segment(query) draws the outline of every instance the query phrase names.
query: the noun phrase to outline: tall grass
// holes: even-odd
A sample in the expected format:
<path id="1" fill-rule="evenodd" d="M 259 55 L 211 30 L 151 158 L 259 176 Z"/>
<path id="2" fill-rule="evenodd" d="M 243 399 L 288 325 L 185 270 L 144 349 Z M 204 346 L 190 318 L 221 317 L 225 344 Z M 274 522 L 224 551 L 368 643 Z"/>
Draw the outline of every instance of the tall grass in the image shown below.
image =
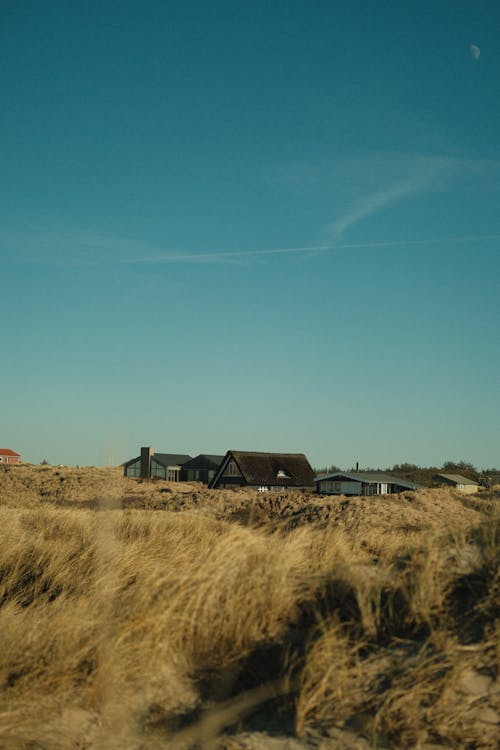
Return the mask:
<path id="1" fill-rule="evenodd" d="M 77 749 L 230 746 L 230 735 L 246 725 L 294 732 L 304 742 L 354 736 L 374 747 L 423 747 L 426 742 L 452 747 L 496 748 L 498 711 L 499 521 L 494 494 L 485 504 L 468 507 L 450 491 L 410 493 L 395 498 L 326 500 L 304 496 L 253 496 L 248 493 L 210 493 L 200 488 L 128 482 L 115 472 L 27 469 L 0 475 L 0 526 L 3 535 L 0 556 L 0 748 Z"/>

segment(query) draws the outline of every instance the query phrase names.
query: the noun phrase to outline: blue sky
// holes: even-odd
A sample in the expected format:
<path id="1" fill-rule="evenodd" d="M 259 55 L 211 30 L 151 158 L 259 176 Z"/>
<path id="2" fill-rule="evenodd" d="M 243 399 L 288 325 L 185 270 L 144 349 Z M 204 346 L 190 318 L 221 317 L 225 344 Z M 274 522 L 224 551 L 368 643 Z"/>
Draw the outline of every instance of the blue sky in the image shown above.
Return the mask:
<path id="1" fill-rule="evenodd" d="M 446 460 L 468 460 L 483 468 L 500 464 L 499 436 L 500 106 L 500 6 L 494 2 L 229 2 L 36 2 L 4 0 L 0 36 L 2 108 L 0 150 L 0 311 L 4 325 L 0 443 L 34 462 L 107 465 L 135 456 L 142 444 L 160 451 L 224 453 L 228 449 L 305 451 L 314 466 L 388 466 L 401 461 L 439 465 Z"/>

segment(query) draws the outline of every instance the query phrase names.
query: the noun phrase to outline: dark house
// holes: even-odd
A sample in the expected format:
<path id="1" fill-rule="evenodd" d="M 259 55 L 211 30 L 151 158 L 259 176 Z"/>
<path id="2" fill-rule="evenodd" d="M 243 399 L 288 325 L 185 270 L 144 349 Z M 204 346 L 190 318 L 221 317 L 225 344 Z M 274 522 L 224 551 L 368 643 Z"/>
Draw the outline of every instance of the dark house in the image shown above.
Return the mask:
<path id="1" fill-rule="evenodd" d="M 141 447 L 141 455 L 128 461 L 124 465 L 124 476 L 129 477 L 152 478 L 158 478 L 170 481 L 181 481 L 181 471 L 183 466 L 187 461 L 191 460 L 191 456 L 184 454 L 177 454 L 155 453 L 151 447 Z"/>
<path id="2" fill-rule="evenodd" d="M 181 476 L 182 481 L 198 481 L 207 484 L 213 479 L 224 457 L 221 455 L 215 455 L 201 454 L 196 457 L 189 460 L 182 465 Z"/>
<path id="3" fill-rule="evenodd" d="M 317 477 L 315 481 L 318 493 L 326 495 L 358 495 L 362 496 L 399 493 L 405 490 L 411 490 L 418 489 L 418 485 L 381 472 L 365 472 L 345 473 L 340 471 L 324 476 Z"/>
<path id="4" fill-rule="evenodd" d="M 222 461 L 217 472 L 209 484 L 209 488 L 213 489 L 218 488 L 252 487 L 261 491 L 291 489 L 311 489 L 314 485 L 314 473 L 305 455 L 300 454 L 228 451 Z"/>

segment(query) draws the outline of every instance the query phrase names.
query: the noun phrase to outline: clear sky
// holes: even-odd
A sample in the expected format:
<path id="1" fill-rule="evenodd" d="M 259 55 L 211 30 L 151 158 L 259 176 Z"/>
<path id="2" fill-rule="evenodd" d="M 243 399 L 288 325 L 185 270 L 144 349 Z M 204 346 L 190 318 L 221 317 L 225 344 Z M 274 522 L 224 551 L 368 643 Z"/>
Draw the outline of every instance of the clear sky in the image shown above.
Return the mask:
<path id="1" fill-rule="evenodd" d="M 137 455 L 142 444 L 162 452 L 223 453 L 229 449 L 305 452 L 314 466 L 389 466 L 402 460 L 427 465 L 463 459 L 483 468 L 500 464 L 500 4 L 494 0 L 267 1 L 3 0 L 0 33 L 1 128 L 0 149 L 0 308 L 3 331 L 1 358 L 0 446 L 15 449 L 28 461 L 105 466 Z"/>

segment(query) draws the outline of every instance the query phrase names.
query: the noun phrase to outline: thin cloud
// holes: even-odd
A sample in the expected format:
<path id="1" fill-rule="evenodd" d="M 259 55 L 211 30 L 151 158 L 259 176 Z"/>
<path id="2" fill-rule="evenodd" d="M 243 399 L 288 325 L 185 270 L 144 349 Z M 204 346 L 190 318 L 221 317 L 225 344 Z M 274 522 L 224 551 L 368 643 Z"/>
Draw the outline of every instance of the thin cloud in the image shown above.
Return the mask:
<path id="1" fill-rule="evenodd" d="M 214 264 L 247 265 L 252 262 L 276 257 L 293 256 L 304 259 L 311 259 L 331 252 L 370 249 L 376 250 L 385 248 L 475 243 L 491 241 L 500 241 L 500 234 L 460 236 L 413 239 L 401 239 L 363 242 L 345 242 L 333 241 L 328 243 L 291 247 L 224 250 L 217 250 L 206 252 L 164 252 L 143 246 L 138 241 L 130 242 L 116 238 L 106 238 L 101 247 L 95 237 L 93 242 L 86 239 L 84 243 L 88 252 L 69 259 L 63 256 L 51 259 L 39 256 L 34 258 L 24 258 L 24 262 L 44 265 L 103 266 L 147 266 L 176 264 L 199 265 Z M 127 255 L 107 255 L 101 251 L 105 248 L 127 248 L 129 253 L 133 245 L 138 253 Z M 364 213 L 359 220 L 368 214 Z"/>
<path id="2" fill-rule="evenodd" d="M 429 157 L 416 155 L 401 159 L 398 168 L 410 173 L 407 177 L 382 188 L 376 189 L 356 200 L 355 205 L 327 227 L 328 241 L 322 244 L 286 248 L 221 251 L 216 251 L 205 253 L 156 253 L 146 257 L 125 258 L 120 262 L 127 263 L 151 264 L 174 263 L 245 263 L 262 258 L 283 255 L 295 255 L 309 258 L 336 250 L 380 248 L 402 245 L 418 245 L 470 241 L 478 240 L 480 238 L 450 238 L 442 240 L 421 240 L 356 243 L 340 243 L 347 231 L 367 218 L 411 196 L 441 187 L 443 182 L 452 175 L 478 167 L 476 163 L 454 158 L 442 157 Z M 377 174 L 387 174 L 394 170 L 395 159 L 392 153 L 389 158 L 379 155 L 370 165 Z"/>
<path id="3" fill-rule="evenodd" d="M 463 160 L 453 158 L 417 156 L 401 158 L 401 168 L 406 171 L 406 175 L 390 181 L 384 185 L 378 186 L 367 193 L 355 199 L 353 207 L 345 212 L 342 216 L 335 220 L 327 226 L 328 236 L 335 241 L 339 241 L 349 229 L 371 216 L 414 195 L 420 194 L 440 187 L 445 181 L 458 172 L 466 170 L 470 165 Z M 382 179 L 394 169 L 395 165 L 394 155 L 385 158 L 382 154 L 368 165 L 374 173 L 382 175 Z"/>
<path id="4" fill-rule="evenodd" d="M 352 185 L 355 191 L 350 197 L 347 208 L 326 227 L 326 234 L 324 243 L 293 247 L 216 250 L 193 252 L 173 249 L 166 251 L 162 248 L 135 240 L 93 234 L 52 231 L 46 238 L 40 232 L 36 239 L 36 246 L 42 245 L 47 252 L 40 253 L 38 258 L 25 257 L 24 262 L 41 263 L 45 265 L 105 265 L 109 266 L 183 264 L 215 264 L 248 265 L 277 257 L 294 256 L 299 260 L 311 260 L 326 253 L 359 249 L 381 249 L 385 248 L 481 242 L 500 239 L 500 235 L 492 235 L 369 242 L 345 242 L 344 237 L 349 230 L 366 219 L 418 194 L 443 189 L 448 182 L 467 175 L 484 175 L 491 171 L 498 172 L 499 163 L 447 157 L 389 153 L 373 155 L 362 163 L 357 158 L 348 170 L 348 161 L 337 164 L 335 194 L 342 193 L 344 184 Z M 10 238 L 20 248 L 32 243 L 27 237 Z M 342 173 L 346 178 L 350 174 L 352 179 L 344 183 L 339 179 Z"/>
<path id="5" fill-rule="evenodd" d="M 375 242 L 339 243 L 294 247 L 224 251 L 218 251 L 206 253 L 166 253 L 148 257 L 122 258 L 112 262 L 121 264 L 154 265 L 182 263 L 187 264 L 228 263 L 240 260 L 246 260 L 283 255 L 301 255 L 305 256 L 334 251 L 362 249 L 381 249 L 393 247 L 400 247 L 471 243 L 500 240 L 499 234 L 459 237 L 392 240 Z"/>
<path id="6" fill-rule="evenodd" d="M 377 213 L 390 205 L 400 201 L 412 194 L 422 191 L 427 186 L 427 180 L 422 178 L 415 180 L 410 180 L 379 191 L 365 197 L 359 201 L 358 205 L 339 219 L 329 225 L 329 231 L 332 237 L 340 239 L 346 231 L 366 218 Z"/>

